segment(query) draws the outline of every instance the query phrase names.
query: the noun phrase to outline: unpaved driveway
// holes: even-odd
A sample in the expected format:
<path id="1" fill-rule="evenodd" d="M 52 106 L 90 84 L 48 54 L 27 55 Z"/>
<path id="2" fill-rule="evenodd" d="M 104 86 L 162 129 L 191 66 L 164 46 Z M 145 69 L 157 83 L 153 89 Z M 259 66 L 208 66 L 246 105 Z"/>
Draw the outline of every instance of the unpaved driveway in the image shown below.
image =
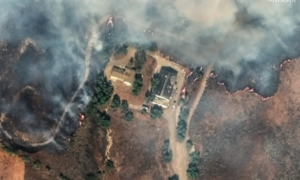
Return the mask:
<path id="1" fill-rule="evenodd" d="M 189 138 L 188 132 L 189 130 L 189 126 L 191 118 L 201 98 L 206 86 L 207 79 L 208 79 L 213 66 L 213 63 L 211 63 L 206 71 L 202 80 L 199 87 L 197 95 L 191 107 L 190 106 L 190 111 L 189 115 L 187 119 L 187 134 L 185 140 L 181 142 L 178 142 L 176 136 L 176 127 L 180 110 L 180 106 L 175 109 L 167 109 L 164 113 L 164 118 L 168 120 L 169 125 L 170 139 L 170 146 L 173 152 L 173 159 L 171 163 L 174 173 L 178 174 L 180 180 L 188 180 L 186 171 L 188 167 L 189 159 L 188 154 L 189 156 L 189 152 L 187 152 L 186 146 L 186 142 Z"/>

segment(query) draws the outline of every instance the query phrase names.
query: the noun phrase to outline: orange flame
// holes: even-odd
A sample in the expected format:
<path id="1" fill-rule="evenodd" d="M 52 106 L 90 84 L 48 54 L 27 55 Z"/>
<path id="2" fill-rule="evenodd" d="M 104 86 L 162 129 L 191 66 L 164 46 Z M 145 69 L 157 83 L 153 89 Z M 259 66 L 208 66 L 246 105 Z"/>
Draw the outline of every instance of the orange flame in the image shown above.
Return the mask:
<path id="1" fill-rule="evenodd" d="M 184 88 L 181 92 L 183 95 L 186 91 L 186 87 L 184 87 Z"/>
<path id="2" fill-rule="evenodd" d="M 82 122 L 85 118 L 85 115 L 83 114 L 79 114 L 80 119 Z"/>
<path id="3" fill-rule="evenodd" d="M 193 73 L 193 71 L 191 71 L 188 76 L 188 77 L 192 75 Z"/>

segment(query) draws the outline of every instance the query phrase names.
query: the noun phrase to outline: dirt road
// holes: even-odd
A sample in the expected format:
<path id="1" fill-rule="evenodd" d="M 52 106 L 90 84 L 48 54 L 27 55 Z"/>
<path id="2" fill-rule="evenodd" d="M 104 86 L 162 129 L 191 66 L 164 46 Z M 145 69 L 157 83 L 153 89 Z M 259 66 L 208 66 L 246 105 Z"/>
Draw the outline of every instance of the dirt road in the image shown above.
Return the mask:
<path id="1" fill-rule="evenodd" d="M 206 71 L 202 80 L 200 84 L 198 92 L 196 97 L 191 107 L 190 108 L 190 112 L 187 121 L 187 134 L 185 140 L 181 142 L 178 142 L 176 138 L 176 127 L 180 110 L 180 107 L 178 107 L 174 110 L 169 109 L 163 114 L 167 114 L 165 116 L 169 123 L 170 141 L 170 146 L 173 152 L 173 159 L 171 163 L 174 171 L 175 171 L 175 173 L 179 175 L 179 179 L 182 180 L 188 180 L 186 171 L 188 167 L 189 159 L 188 154 L 189 156 L 189 152 L 187 152 L 186 146 L 186 142 L 189 138 L 188 132 L 189 128 L 189 125 L 194 112 L 201 98 L 206 86 L 207 79 L 208 79 L 213 66 L 213 63 L 211 63 Z"/>

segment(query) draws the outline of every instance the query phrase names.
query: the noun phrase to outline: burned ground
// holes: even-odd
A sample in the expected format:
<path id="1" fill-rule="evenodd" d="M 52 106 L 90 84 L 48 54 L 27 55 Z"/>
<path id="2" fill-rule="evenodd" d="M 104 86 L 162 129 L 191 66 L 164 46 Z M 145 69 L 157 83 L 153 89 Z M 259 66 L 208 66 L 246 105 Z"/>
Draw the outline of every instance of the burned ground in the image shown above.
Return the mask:
<path id="1" fill-rule="evenodd" d="M 271 98 L 264 101 L 256 94 L 248 91 L 231 94 L 226 93 L 224 86 L 218 84 L 215 79 L 210 79 L 207 87 L 203 95 L 191 122 L 191 126 L 189 133 L 197 149 L 201 149 L 202 162 L 199 167 L 203 179 L 299 179 L 300 175 L 298 162 L 300 151 L 298 138 L 300 134 L 299 127 L 300 125 L 298 120 L 300 116 L 298 111 L 300 99 L 299 81 L 296 77 L 300 75 L 298 70 L 300 66 L 300 60 L 295 60 L 283 66 L 280 77 L 281 82 L 277 93 Z"/>
<path id="2" fill-rule="evenodd" d="M 135 117 L 133 122 L 126 122 L 122 116 L 118 113 L 112 112 L 111 127 L 113 140 L 113 144 L 110 151 L 110 157 L 114 162 L 115 166 L 115 170 L 107 174 L 104 179 L 113 179 L 117 180 L 121 179 L 152 180 L 152 179 L 161 180 L 167 179 L 168 175 L 168 165 L 163 160 L 161 154 L 164 140 L 168 138 L 167 122 L 161 119 L 157 120 L 150 120 L 149 115 L 143 115 L 138 112 L 133 113 Z"/>

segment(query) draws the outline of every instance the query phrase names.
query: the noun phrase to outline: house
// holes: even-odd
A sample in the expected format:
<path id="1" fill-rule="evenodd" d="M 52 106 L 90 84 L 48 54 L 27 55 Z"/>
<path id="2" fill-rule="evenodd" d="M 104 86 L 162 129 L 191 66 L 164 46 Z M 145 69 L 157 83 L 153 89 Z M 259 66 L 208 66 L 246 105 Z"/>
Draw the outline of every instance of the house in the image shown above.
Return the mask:
<path id="1" fill-rule="evenodd" d="M 112 69 L 111 75 L 110 78 L 111 81 L 121 81 L 127 86 L 132 86 L 136 72 L 134 70 L 126 68 L 125 69 L 123 68 L 119 68 L 121 67 L 114 66 Z"/>

